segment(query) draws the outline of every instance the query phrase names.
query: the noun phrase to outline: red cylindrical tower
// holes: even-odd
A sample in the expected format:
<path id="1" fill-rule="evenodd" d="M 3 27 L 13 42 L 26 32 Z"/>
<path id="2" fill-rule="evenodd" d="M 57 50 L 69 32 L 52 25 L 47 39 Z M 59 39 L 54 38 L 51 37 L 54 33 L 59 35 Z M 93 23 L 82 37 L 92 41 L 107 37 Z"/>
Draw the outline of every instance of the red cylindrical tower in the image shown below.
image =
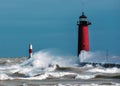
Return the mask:
<path id="1" fill-rule="evenodd" d="M 82 50 L 89 51 L 89 38 L 88 29 L 88 25 L 92 24 L 88 21 L 87 22 L 87 18 L 84 14 L 84 12 L 81 13 L 83 14 L 79 17 L 79 21 L 77 22 L 78 28 L 78 57 L 79 55 Z"/>

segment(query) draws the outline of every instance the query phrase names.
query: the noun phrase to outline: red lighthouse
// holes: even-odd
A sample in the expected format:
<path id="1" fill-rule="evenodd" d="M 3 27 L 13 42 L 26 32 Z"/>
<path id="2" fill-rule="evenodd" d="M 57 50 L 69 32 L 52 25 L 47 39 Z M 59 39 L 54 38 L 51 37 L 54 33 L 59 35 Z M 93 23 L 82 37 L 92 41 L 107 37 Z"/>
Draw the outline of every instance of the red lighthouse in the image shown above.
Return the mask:
<path id="1" fill-rule="evenodd" d="M 88 29 L 88 25 L 92 24 L 88 21 L 87 22 L 87 18 L 84 14 L 84 12 L 81 13 L 83 14 L 79 17 L 79 21 L 77 22 L 78 28 L 78 57 L 79 55 L 82 50 L 89 51 L 89 38 Z"/>

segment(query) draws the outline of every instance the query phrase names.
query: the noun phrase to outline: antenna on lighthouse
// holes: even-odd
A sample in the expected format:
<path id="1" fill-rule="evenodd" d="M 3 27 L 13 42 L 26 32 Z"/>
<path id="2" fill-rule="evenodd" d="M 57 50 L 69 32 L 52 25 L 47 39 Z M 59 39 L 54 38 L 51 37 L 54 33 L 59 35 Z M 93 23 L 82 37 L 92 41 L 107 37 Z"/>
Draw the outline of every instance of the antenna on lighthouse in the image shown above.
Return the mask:
<path id="1" fill-rule="evenodd" d="M 82 12 L 84 12 L 84 0 L 81 0 Z"/>

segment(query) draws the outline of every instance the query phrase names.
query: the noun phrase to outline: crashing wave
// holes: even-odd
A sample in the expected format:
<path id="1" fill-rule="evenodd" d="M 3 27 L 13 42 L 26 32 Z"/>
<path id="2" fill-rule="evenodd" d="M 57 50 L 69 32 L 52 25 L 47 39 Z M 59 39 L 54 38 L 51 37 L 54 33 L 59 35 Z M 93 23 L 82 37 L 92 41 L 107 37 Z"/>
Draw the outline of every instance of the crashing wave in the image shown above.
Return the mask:
<path id="1" fill-rule="evenodd" d="M 86 65 L 82 67 L 79 67 L 75 65 L 76 63 L 76 58 L 74 57 L 66 57 L 54 56 L 46 52 L 37 52 L 39 53 L 35 53 L 32 58 L 26 60 L 19 64 L 10 65 L 0 66 L 0 80 L 15 79 L 20 79 L 35 80 L 52 79 L 84 79 L 101 78 L 99 77 L 106 78 L 119 78 L 120 74 L 120 69 L 118 68 L 105 68 L 98 66 L 99 67 L 94 67 L 91 65 Z"/>

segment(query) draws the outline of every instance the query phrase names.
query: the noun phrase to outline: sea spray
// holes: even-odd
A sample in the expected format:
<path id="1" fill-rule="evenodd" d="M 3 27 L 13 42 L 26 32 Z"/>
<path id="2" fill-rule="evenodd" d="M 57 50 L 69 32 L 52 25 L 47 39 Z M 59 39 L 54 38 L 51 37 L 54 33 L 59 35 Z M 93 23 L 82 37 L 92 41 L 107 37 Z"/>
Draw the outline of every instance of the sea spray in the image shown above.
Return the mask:
<path id="1" fill-rule="evenodd" d="M 40 51 L 35 53 L 34 53 L 32 58 L 30 58 L 30 61 L 32 61 L 28 63 L 32 63 L 30 64 L 36 67 L 46 67 L 50 64 L 57 64 L 61 66 L 73 66 L 75 63 L 76 65 L 77 57 L 73 56 L 61 56 L 53 55 L 49 52 Z"/>
<path id="2" fill-rule="evenodd" d="M 59 65 L 61 67 L 71 67 L 76 65 L 76 57 L 72 56 L 61 56 L 53 55 L 49 52 L 44 51 L 41 51 L 34 53 L 32 58 L 31 58 L 27 60 L 21 64 L 19 65 L 23 68 L 19 68 L 21 69 L 17 72 L 21 74 L 25 74 L 25 76 L 27 76 L 31 77 L 42 73 L 47 72 L 54 71 L 56 69 L 56 65 Z"/>
<path id="3" fill-rule="evenodd" d="M 7 80 L 8 79 L 12 80 L 13 78 L 8 76 L 7 74 L 0 72 L 0 80 Z"/>
<path id="4" fill-rule="evenodd" d="M 79 56 L 80 62 L 84 62 L 97 63 L 114 63 L 118 64 L 116 63 L 120 64 L 120 56 L 110 55 L 108 56 L 110 57 L 107 57 L 108 60 L 106 62 L 106 55 L 105 52 L 95 51 L 97 52 L 85 51 L 81 51 L 81 54 Z"/>
<path id="5" fill-rule="evenodd" d="M 89 79 L 99 77 L 99 75 L 103 77 L 104 77 L 104 73 L 107 77 L 119 77 L 120 75 L 120 69 L 118 68 L 109 68 L 109 69 L 101 67 L 94 67 L 90 65 L 85 65 L 84 67 L 80 67 L 76 66 L 78 59 L 76 56 L 65 56 L 55 55 L 49 52 L 45 51 L 40 51 L 35 53 L 34 53 L 32 58 L 26 60 L 19 64 L 20 63 L 13 65 L 0 66 L 0 73 L 1 71 L 0 78 L 2 80 L 15 79 L 19 79 L 36 80 L 51 79 L 76 79 Z M 93 55 L 94 57 L 95 58 L 98 54 L 99 53 L 89 52 L 84 53 L 89 57 L 89 59 L 89 60 L 93 59 Z M 83 59 L 85 60 L 88 59 L 88 58 Z M 109 75 L 113 74 L 112 75 L 112 76 Z M 113 57 L 116 58 L 118 57 Z M 113 70 L 115 71 L 110 71 Z M 102 56 L 101 54 L 100 56 Z"/>

